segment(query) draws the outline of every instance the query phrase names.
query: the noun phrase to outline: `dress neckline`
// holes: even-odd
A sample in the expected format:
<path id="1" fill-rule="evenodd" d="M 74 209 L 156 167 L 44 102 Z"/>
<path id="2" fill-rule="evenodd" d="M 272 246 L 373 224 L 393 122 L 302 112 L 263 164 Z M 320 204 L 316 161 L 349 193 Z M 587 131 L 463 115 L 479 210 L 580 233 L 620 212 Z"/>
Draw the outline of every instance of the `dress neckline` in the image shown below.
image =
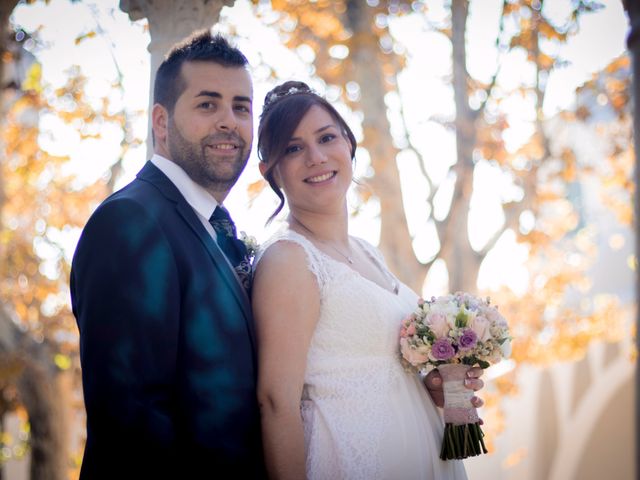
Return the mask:
<path id="1" fill-rule="evenodd" d="M 321 250 L 307 237 L 300 233 L 289 228 L 285 231 L 288 233 L 292 233 L 296 236 L 301 237 L 317 252 L 323 257 L 336 264 L 340 265 L 352 273 L 391 295 L 395 297 L 399 297 L 400 283 L 369 250 L 358 237 L 352 237 L 360 247 L 381 272 L 381 273 L 392 281 L 392 286 L 395 286 L 395 291 L 385 287 L 370 279 L 347 264 L 332 257 Z"/>

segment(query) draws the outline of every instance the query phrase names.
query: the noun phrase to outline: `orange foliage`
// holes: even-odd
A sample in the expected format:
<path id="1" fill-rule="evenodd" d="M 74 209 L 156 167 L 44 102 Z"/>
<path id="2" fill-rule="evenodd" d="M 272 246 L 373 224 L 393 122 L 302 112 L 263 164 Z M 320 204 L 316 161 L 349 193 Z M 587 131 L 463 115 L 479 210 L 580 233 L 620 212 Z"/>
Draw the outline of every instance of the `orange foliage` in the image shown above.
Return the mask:
<path id="1" fill-rule="evenodd" d="M 67 171 L 69 157 L 52 155 L 38 143 L 43 134 L 39 122 L 41 115 L 53 115 L 76 128 L 81 137 L 89 137 L 105 123 L 117 124 L 123 131 L 122 156 L 130 146 L 140 144 L 140 140 L 130 138 L 131 114 L 125 111 L 112 112 L 108 101 L 104 100 L 98 109 L 92 108 L 84 93 L 86 79 L 77 68 L 72 70 L 65 86 L 53 91 L 42 85 L 40 64 L 33 64 L 22 85 L 22 90 L 4 97 L 5 102 L 0 139 L 3 160 L 0 164 L 0 299 L 26 332 L 38 342 L 46 341 L 51 351 L 51 364 L 62 370 L 70 370 L 73 388 L 80 389 L 77 328 L 69 306 L 70 253 L 68 248 L 94 208 L 109 192 L 109 186 L 103 179 L 89 186 L 79 186 L 76 177 Z M 0 369 L 0 386 L 4 400 L 10 391 L 13 376 L 5 369 Z M 24 412 L 16 396 L 16 404 L 8 407 Z M 71 408 L 83 409 L 79 403 Z"/>
<path id="2" fill-rule="evenodd" d="M 579 109 L 586 113 L 580 119 L 585 122 L 592 122 L 598 126 L 597 131 L 608 143 L 609 152 L 604 161 L 593 167 L 593 172 L 602 182 L 603 190 L 601 197 L 603 201 L 616 215 L 619 221 L 626 225 L 631 225 L 633 218 L 633 204 L 632 199 L 636 189 L 633 179 L 635 156 L 632 138 L 632 123 L 629 105 L 631 93 L 630 59 L 626 54 L 614 59 L 602 72 L 596 74 L 578 90 L 578 99 L 587 98 L 580 105 Z M 591 109 L 614 113 L 615 119 L 603 122 L 594 117 Z"/>
<path id="3" fill-rule="evenodd" d="M 347 1 L 325 1 L 309 2 L 297 0 L 275 0 L 271 2 L 272 9 L 280 14 L 276 23 L 283 33 L 282 39 L 292 50 L 304 44 L 311 48 L 315 54 L 314 65 L 317 75 L 329 84 L 341 86 L 342 100 L 349 105 L 354 105 L 353 100 L 348 98 L 344 86 L 352 76 L 353 63 L 352 52 L 359 52 L 363 45 L 374 45 L 373 50 L 378 52 L 376 58 L 371 60 L 379 63 L 382 70 L 393 76 L 403 68 L 405 60 L 403 56 L 387 51 L 383 51 L 379 46 L 383 37 L 389 35 L 388 29 L 374 24 L 368 29 L 366 34 L 354 35 L 347 21 Z M 359 10 L 366 10 L 367 15 L 378 16 L 401 15 L 413 11 L 415 2 L 393 1 L 388 4 L 381 2 L 376 6 L 367 5 L 366 1 L 350 7 Z M 338 59 L 331 56 L 331 46 L 344 45 L 350 54 L 344 59 Z M 390 90 L 393 85 L 386 85 Z M 364 15 L 361 11 L 357 15 Z M 258 0 L 252 2 L 258 4 Z"/>
<path id="4" fill-rule="evenodd" d="M 75 69 L 64 87 L 57 89 L 50 101 L 44 97 L 42 86 L 37 84 L 37 75 L 29 75 L 24 85 L 30 88 L 19 95 L 8 109 L 1 134 L 5 161 L 0 164 L 3 191 L 5 199 L 2 205 L 0 283 L 0 297 L 12 307 L 21 322 L 37 337 L 47 339 L 67 350 L 66 345 L 75 345 L 75 322 L 68 309 L 68 283 L 69 265 L 62 238 L 73 229 L 83 226 L 91 211 L 108 193 L 105 183 L 100 182 L 78 190 L 74 184 L 75 176 L 64 172 L 68 157 L 53 156 L 39 146 L 38 138 L 42 133 L 39 129 L 38 118 L 44 112 L 56 115 L 65 121 L 83 128 L 92 128 L 92 122 L 112 122 L 122 126 L 126 123 L 122 115 L 108 113 L 109 103 L 104 101 L 102 110 L 93 110 L 84 95 L 85 78 Z M 69 98 L 73 99 L 74 108 L 60 108 L 56 105 L 61 98 L 66 101 L 61 104 L 66 105 Z"/>

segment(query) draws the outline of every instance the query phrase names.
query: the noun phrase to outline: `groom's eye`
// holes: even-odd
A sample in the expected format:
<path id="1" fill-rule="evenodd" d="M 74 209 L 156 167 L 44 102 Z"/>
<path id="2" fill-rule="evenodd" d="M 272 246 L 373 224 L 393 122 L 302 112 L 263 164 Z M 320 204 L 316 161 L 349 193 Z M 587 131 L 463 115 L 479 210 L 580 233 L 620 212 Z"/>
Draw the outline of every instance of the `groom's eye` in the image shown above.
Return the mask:
<path id="1" fill-rule="evenodd" d="M 235 108 L 236 110 L 243 113 L 250 113 L 251 111 L 250 107 L 246 105 L 242 104 L 239 104 L 235 106 Z"/>

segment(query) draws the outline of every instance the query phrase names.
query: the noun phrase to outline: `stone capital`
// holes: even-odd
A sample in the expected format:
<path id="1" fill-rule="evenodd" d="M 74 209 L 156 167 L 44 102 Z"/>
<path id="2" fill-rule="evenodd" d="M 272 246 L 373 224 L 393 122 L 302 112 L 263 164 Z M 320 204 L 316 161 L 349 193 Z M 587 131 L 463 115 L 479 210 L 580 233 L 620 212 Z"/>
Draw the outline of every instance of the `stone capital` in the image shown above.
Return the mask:
<path id="1" fill-rule="evenodd" d="M 151 54 L 164 55 L 173 44 L 189 35 L 194 31 L 204 28 L 209 28 L 217 22 L 222 7 L 234 5 L 235 0 L 191 0 L 187 1 L 161 0 L 120 0 L 120 9 L 127 14 L 133 22 L 147 17 L 151 39 L 149 50 Z"/>

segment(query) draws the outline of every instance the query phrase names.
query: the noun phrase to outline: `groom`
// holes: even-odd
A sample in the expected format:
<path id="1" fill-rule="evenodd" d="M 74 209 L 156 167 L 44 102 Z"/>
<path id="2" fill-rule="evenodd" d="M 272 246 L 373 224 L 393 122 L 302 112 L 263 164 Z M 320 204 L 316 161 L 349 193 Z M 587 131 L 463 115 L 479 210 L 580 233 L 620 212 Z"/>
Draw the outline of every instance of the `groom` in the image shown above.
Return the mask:
<path id="1" fill-rule="evenodd" d="M 244 245 L 235 236 L 235 227 L 221 205 L 248 161 L 253 137 L 252 84 L 245 56 L 221 37 L 201 31 L 173 48 L 157 71 L 152 118 L 155 153 L 129 185 L 107 198 L 90 218 L 80 238 L 73 260 L 70 284 L 73 310 L 80 332 L 80 349 L 87 422 L 87 438 L 81 473 L 82 479 L 111 478 L 193 478 L 196 471 L 213 478 L 226 470 L 238 478 L 263 478 L 259 415 L 256 397 L 256 365 L 255 334 L 248 293 L 251 272 Z"/>

